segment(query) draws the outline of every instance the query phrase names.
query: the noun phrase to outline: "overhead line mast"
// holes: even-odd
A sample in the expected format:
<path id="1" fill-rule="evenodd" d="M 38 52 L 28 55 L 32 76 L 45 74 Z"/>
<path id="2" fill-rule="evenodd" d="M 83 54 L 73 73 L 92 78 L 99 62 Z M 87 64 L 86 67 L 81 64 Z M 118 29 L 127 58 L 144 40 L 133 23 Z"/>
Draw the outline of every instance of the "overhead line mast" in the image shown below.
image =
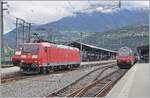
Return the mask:
<path id="1" fill-rule="evenodd" d="M 26 42 L 30 42 L 31 40 L 30 36 L 31 34 L 31 24 L 32 24 L 34 23 L 29 23 L 24 20 L 25 19 L 16 18 L 16 47 L 18 47 L 20 45 L 24 44 Z M 22 25 L 22 31 L 20 32 L 18 32 L 19 28 L 21 28 L 21 27 L 17 25 Z M 28 27 L 28 35 L 27 32 L 25 32 L 25 28 Z M 19 33 L 22 33 L 21 37 L 20 35 L 19 37 Z M 26 34 L 25 35 L 25 33 L 26 33 Z"/>
<path id="2" fill-rule="evenodd" d="M 0 20 L 1 24 L 0 22 L 1 26 L 0 24 L 1 28 L 0 26 L 1 39 L 1 62 L 4 62 L 5 60 L 4 46 L 4 28 L 3 24 L 4 26 L 3 19 L 3 11 L 8 10 L 8 9 L 3 7 L 5 3 L 6 4 L 8 3 L 6 2 L 1 1 L 0 4 Z"/>

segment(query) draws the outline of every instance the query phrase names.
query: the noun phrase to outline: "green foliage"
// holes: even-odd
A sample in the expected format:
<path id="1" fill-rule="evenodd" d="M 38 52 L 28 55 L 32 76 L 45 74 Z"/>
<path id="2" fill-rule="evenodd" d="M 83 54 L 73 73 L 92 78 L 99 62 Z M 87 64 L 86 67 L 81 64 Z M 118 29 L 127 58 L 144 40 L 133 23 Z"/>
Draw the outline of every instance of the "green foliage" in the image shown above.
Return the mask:
<path id="1" fill-rule="evenodd" d="M 13 51 L 7 51 L 9 52 L 5 53 L 5 57 L 11 57 L 13 55 Z"/>
<path id="2" fill-rule="evenodd" d="M 83 39 L 83 42 L 86 43 L 100 47 L 106 48 L 114 50 L 118 50 L 118 48 L 120 48 L 124 46 L 131 47 L 129 48 L 136 49 L 137 46 L 148 44 L 149 40 L 149 26 L 147 25 L 141 25 L 139 26 L 133 26 L 120 28 L 115 30 L 111 30 L 106 32 L 100 32 L 87 37 Z"/>

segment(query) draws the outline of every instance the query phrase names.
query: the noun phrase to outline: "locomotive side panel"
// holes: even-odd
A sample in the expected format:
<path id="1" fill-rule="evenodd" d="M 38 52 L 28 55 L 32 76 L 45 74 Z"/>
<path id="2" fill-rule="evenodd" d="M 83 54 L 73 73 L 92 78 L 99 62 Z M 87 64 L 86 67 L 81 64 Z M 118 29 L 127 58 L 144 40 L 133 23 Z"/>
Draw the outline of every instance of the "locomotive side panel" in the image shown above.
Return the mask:
<path id="1" fill-rule="evenodd" d="M 50 58 L 49 63 L 54 64 L 61 65 L 59 64 L 65 65 L 70 64 L 73 63 L 71 64 L 76 63 L 80 63 L 80 61 L 79 52 L 77 51 L 68 49 L 62 48 L 51 47 L 50 50 Z"/>
<path id="2" fill-rule="evenodd" d="M 64 63 L 66 62 L 66 58 L 65 54 L 66 56 L 66 51 L 63 49 L 52 47 L 50 49 L 50 58 L 49 63 L 54 64 L 56 64 L 59 63 L 57 64 Z"/>
<path id="3" fill-rule="evenodd" d="M 80 58 L 79 51 L 74 50 L 73 52 L 72 50 L 71 56 L 73 57 L 71 57 L 73 62 L 80 62 Z"/>

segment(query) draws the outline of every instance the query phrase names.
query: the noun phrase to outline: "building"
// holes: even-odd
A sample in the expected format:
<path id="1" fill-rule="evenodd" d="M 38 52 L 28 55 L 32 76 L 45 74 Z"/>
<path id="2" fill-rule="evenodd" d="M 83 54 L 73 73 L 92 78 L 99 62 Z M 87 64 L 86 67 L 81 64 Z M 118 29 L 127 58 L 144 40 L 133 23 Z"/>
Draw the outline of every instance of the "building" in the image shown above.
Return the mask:
<path id="1" fill-rule="evenodd" d="M 137 49 L 138 55 L 139 53 L 140 62 L 149 62 L 149 45 L 141 45 L 143 46 L 138 46 Z"/>
<path id="2" fill-rule="evenodd" d="M 82 44 L 82 53 L 81 52 L 82 56 L 82 61 L 94 61 L 105 60 L 114 59 L 116 57 L 117 53 L 116 51 L 111 50 L 103 48 L 98 47 L 91 45 L 83 43 Z M 73 42 L 69 44 L 69 46 L 76 47 L 77 48 L 81 50 L 81 49 L 80 49 L 81 45 L 79 42 Z"/>

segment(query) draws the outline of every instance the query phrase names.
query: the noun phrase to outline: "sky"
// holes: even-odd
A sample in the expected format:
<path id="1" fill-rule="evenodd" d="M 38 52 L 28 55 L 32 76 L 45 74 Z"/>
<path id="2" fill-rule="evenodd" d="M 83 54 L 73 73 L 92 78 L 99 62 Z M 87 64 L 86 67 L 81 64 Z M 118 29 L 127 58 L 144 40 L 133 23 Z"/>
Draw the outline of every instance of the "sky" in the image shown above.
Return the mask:
<path id="1" fill-rule="evenodd" d="M 118 8 L 113 10 L 107 7 L 116 6 L 118 7 L 118 1 L 90 1 L 92 0 L 84 1 L 72 1 L 68 0 L 70 1 L 8 1 L 8 4 L 4 6 L 4 8 L 8 8 L 8 11 L 5 11 L 4 14 L 4 33 L 6 33 L 10 31 L 15 28 L 15 21 L 16 17 L 19 18 L 23 19 L 28 22 L 33 23 L 38 25 L 56 21 L 64 17 L 68 17 L 67 16 L 71 17 L 75 17 L 75 14 L 73 14 L 77 12 L 86 13 L 91 13 L 94 11 L 106 13 L 112 13 L 118 10 L 126 9 L 133 10 L 142 9 L 140 8 L 148 9 L 149 7 L 149 1 L 122 1 L 121 4 L 121 9 Z"/>

